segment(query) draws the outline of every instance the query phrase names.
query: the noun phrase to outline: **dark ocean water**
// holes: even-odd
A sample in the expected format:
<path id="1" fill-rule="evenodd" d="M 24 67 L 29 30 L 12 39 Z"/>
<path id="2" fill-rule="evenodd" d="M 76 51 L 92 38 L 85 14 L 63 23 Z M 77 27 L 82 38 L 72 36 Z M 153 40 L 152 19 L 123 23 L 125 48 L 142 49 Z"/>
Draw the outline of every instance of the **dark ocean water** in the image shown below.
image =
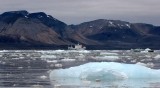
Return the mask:
<path id="1" fill-rule="evenodd" d="M 116 62 L 120 63 L 137 64 L 143 65 L 149 67 L 149 68 L 158 70 L 160 67 L 160 52 L 156 51 L 151 53 L 145 52 L 139 52 L 123 51 L 119 50 L 109 51 L 75 51 L 53 50 L 48 50 L 44 51 L 42 50 L 38 51 L 34 50 L 2 50 L 4 51 L 0 51 L 0 88 L 160 88 L 160 84 L 159 86 L 160 81 L 156 79 L 143 79 L 114 81 L 109 81 L 102 82 L 96 81 L 92 82 L 88 81 L 82 81 L 75 79 L 69 79 L 64 77 L 63 82 L 68 84 L 55 83 L 56 80 L 51 80 L 50 75 L 51 72 L 55 69 L 62 69 L 60 68 L 66 69 L 70 67 L 77 66 L 90 62 Z"/>

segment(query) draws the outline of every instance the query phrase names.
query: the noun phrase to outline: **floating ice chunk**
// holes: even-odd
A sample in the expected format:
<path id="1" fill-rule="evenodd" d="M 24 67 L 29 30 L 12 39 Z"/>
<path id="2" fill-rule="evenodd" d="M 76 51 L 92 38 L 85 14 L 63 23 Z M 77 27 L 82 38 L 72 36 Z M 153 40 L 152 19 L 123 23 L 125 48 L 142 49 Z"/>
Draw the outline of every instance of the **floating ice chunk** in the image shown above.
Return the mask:
<path id="1" fill-rule="evenodd" d="M 79 53 L 90 53 L 90 51 L 86 50 L 80 50 Z"/>
<path id="2" fill-rule="evenodd" d="M 138 61 L 135 59 L 130 61 L 133 63 L 136 63 Z"/>
<path id="3" fill-rule="evenodd" d="M 23 67 L 18 67 L 18 69 L 23 69 Z"/>
<path id="4" fill-rule="evenodd" d="M 61 68 L 63 65 L 61 64 L 55 64 L 55 67 Z"/>
<path id="5" fill-rule="evenodd" d="M 82 53 L 91 53 L 91 51 L 87 50 L 69 50 L 69 52 L 73 52 Z"/>
<path id="6" fill-rule="evenodd" d="M 95 59 L 100 60 L 104 60 L 115 61 L 121 59 L 117 56 L 99 56 L 95 57 Z"/>
<path id="7" fill-rule="evenodd" d="M 62 85 L 58 84 L 56 84 L 55 83 L 54 88 L 61 88 Z"/>
<path id="8" fill-rule="evenodd" d="M 73 67 L 66 69 L 61 69 L 53 70 L 50 74 L 50 79 L 52 80 L 56 80 L 64 78 L 67 79 L 73 79 L 85 80 L 94 81 L 98 80 L 103 81 L 112 80 L 116 80 L 133 79 L 159 79 L 160 77 L 160 70 L 156 70 L 148 68 L 147 67 L 136 64 L 126 64 L 111 62 L 96 62 L 92 63 L 89 63 L 75 67 Z"/>
<path id="9" fill-rule="evenodd" d="M 151 68 L 155 66 L 152 62 L 148 62 L 150 63 L 147 63 L 147 67 L 151 67 Z"/>
<path id="10" fill-rule="evenodd" d="M 49 54 L 55 54 L 66 53 L 68 51 L 60 50 L 50 50 L 46 51 L 40 51 L 44 54 L 48 53 Z"/>
<path id="11" fill-rule="evenodd" d="M 75 59 L 71 59 L 65 58 L 67 59 L 63 59 L 60 61 L 65 62 L 72 62 L 77 61 Z"/>
<path id="12" fill-rule="evenodd" d="M 150 58 L 151 58 L 151 55 L 145 55 L 145 57 Z"/>
<path id="13" fill-rule="evenodd" d="M 156 55 L 154 58 L 155 60 L 159 60 L 160 59 L 160 55 Z"/>
<path id="14" fill-rule="evenodd" d="M 14 60 L 19 60 L 21 58 L 11 58 Z"/>
<path id="15" fill-rule="evenodd" d="M 32 85 L 31 88 L 43 88 L 43 86 L 38 84 L 34 84 L 36 85 Z"/>
<path id="16" fill-rule="evenodd" d="M 119 55 L 117 53 L 113 53 L 105 52 L 101 52 L 100 55 Z"/>
<path id="17" fill-rule="evenodd" d="M 56 50 L 54 51 L 58 53 L 67 52 L 65 50 Z"/>
<path id="18" fill-rule="evenodd" d="M 42 79 L 47 79 L 47 76 L 43 75 L 39 77 Z"/>
<path id="19" fill-rule="evenodd" d="M 41 58 L 56 58 L 56 56 L 54 55 L 42 55 Z"/>

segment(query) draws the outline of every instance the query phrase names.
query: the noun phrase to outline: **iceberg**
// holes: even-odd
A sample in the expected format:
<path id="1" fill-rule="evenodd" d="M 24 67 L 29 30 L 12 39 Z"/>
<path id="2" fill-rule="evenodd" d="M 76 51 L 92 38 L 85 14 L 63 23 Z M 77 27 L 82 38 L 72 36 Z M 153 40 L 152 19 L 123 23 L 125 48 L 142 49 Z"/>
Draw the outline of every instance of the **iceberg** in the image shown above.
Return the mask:
<path id="1" fill-rule="evenodd" d="M 77 79 L 81 80 L 96 81 L 100 81 L 117 80 L 134 79 L 160 79 L 160 70 L 157 70 L 153 69 L 137 64 L 125 64 L 113 62 L 91 62 L 86 64 L 74 67 L 72 67 L 65 69 L 61 69 L 53 70 L 50 74 L 50 76 L 51 80 L 55 80 L 63 78 L 68 79 Z"/>

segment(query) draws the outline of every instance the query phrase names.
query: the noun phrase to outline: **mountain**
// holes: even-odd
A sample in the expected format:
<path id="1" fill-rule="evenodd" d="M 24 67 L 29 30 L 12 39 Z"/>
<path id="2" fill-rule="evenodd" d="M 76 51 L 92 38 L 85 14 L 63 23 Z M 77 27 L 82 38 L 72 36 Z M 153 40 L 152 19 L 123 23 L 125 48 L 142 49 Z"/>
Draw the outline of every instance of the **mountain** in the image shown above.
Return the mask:
<path id="1" fill-rule="evenodd" d="M 6 12 L 0 15 L 0 40 L 2 43 L 9 42 L 24 42 L 38 44 L 38 43 L 47 44 L 56 44 L 60 45 L 62 44 L 66 44 L 66 41 L 61 38 L 61 36 L 63 36 L 62 32 L 65 28 L 67 25 L 64 23 L 60 21 L 59 21 L 51 16 L 46 14 L 42 12 L 35 13 L 31 13 L 31 14 L 26 11 L 12 11 L 10 12 Z"/>
<path id="2" fill-rule="evenodd" d="M 39 49 L 67 49 L 67 46 L 75 44 L 80 43 L 84 45 L 89 49 L 122 49 L 141 48 L 145 48 L 149 47 L 150 48 L 159 49 L 160 41 L 160 27 L 149 24 L 141 23 L 131 23 L 123 21 L 117 20 L 112 20 L 100 19 L 88 22 L 86 22 L 76 25 L 68 25 L 65 23 L 55 18 L 50 15 L 45 14 L 44 12 L 30 13 L 24 10 L 20 11 L 14 11 L 6 12 L 0 15 L 0 49 L 19 49 L 23 48 L 23 49 L 27 48 L 32 49 L 36 48 Z"/>
<path id="3" fill-rule="evenodd" d="M 100 45 L 95 45 L 94 44 L 96 43 L 93 43 L 88 45 L 94 45 L 94 46 L 96 49 L 97 46 L 97 49 L 121 49 L 138 48 L 144 48 L 148 47 L 153 48 L 158 48 L 158 47 L 160 44 L 160 27 L 154 26 L 150 24 L 138 23 L 131 23 L 123 21 L 117 20 L 112 20 L 100 19 L 98 20 L 91 21 L 89 22 L 85 22 L 78 25 L 70 25 L 71 28 L 75 30 L 74 36 L 79 35 L 80 35 L 90 40 L 100 43 Z M 82 42 L 85 43 L 85 41 Z"/>

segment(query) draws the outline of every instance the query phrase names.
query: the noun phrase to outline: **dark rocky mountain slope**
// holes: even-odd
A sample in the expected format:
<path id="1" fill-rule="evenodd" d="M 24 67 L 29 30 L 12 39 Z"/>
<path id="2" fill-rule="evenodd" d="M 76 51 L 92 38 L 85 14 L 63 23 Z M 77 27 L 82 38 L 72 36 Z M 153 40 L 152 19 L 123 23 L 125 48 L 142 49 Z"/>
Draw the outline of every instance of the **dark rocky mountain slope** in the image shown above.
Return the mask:
<path id="1" fill-rule="evenodd" d="M 84 45 L 89 49 L 122 49 L 141 48 L 147 48 L 147 47 L 156 49 L 160 49 L 160 27 L 149 24 L 139 23 L 131 23 L 123 21 L 117 20 L 112 20 L 100 19 L 88 22 L 85 22 L 78 25 L 68 25 L 63 22 L 58 20 L 53 17 L 42 12 L 34 13 L 30 13 L 26 11 L 9 11 L 11 12 L 6 12 L 0 15 L 0 49 L 19 49 L 23 48 L 23 49 L 27 48 L 32 49 L 38 48 L 36 49 L 59 49 L 59 48 L 63 49 L 67 49 L 67 46 L 70 45 L 77 44 L 78 42 Z"/>
<path id="2" fill-rule="evenodd" d="M 32 13 L 30 14 L 26 11 L 13 11 L 11 12 L 7 12 L 0 15 L 0 37 L 5 37 L 13 39 L 16 41 L 25 41 L 29 43 L 42 44 L 51 44 L 62 45 L 67 44 L 67 41 L 62 39 L 61 37 L 63 32 L 61 31 L 65 29 L 66 24 L 53 18 L 54 17 L 49 16 L 44 13 L 40 12 L 41 13 Z M 5 39 L 0 39 L 3 40 Z M 11 42 L 12 44 L 12 41 Z"/>
<path id="3" fill-rule="evenodd" d="M 139 48 L 145 48 L 149 47 L 151 48 L 158 49 L 160 44 L 160 27 L 157 27 L 149 24 L 137 23 L 132 23 L 116 20 L 110 20 L 101 19 L 93 21 L 83 23 L 78 25 L 70 25 L 70 27 L 74 30 L 75 30 L 73 34 L 75 36 L 79 34 L 80 35 L 90 40 L 98 42 L 98 44 L 93 43 L 88 45 L 93 45 L 95 48 L 106 49 L 122 49 Z M 92 46 L 88 46 L 90 47 Z"/>

